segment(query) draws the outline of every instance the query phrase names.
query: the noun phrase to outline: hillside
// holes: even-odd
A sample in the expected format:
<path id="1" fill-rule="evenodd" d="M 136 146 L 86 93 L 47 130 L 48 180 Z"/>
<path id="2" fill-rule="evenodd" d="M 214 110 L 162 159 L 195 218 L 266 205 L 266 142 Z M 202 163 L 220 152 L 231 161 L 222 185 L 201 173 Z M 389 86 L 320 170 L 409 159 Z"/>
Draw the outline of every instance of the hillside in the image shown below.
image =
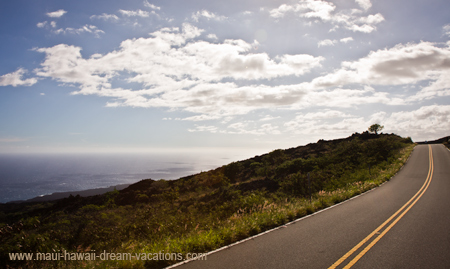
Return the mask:
<path id="1" fill-rule="evenodd" d="M 450 136 L 445 136 L 447 137 L 442 137 L 442 138 L 430 141 L 425 141 L 417 142 L 417 144 L 442 144 L 446 146 L 448 148 L 450 148 Z"/>
<path id="2" fill-rule="evenodd" d="M 124 268 L 160 268 L 176 262 L 172 260 L 94 261 L 85 262 L 69 261 L 9 261 L 8 253 L 16 252 L 45 253 L 69 251 L 83 253 L 113 252 L 118 253 L 203 253 L 274 227 L 344 200 L 376 186 L 389 179 L 403 164 L 413 147 L 411 139 L 391 134 L 374 135 L 366 132 L 361 134 L 356 133 L 348 138 L 328 141 L 320 140 L 316 143 L 284 150 L 277 150 L 245 160 L 231 163 L 213 170 L 170 181 L 145 179 L 122 190 L 89 197 L 72 196 L 61 200 L 37 203 L 0 204 L 0 260 L 2 266 L 9 265 L 16 267 L 33 268 L 65 266 L 69 268 L 105 266 L 116 266 Z"/>

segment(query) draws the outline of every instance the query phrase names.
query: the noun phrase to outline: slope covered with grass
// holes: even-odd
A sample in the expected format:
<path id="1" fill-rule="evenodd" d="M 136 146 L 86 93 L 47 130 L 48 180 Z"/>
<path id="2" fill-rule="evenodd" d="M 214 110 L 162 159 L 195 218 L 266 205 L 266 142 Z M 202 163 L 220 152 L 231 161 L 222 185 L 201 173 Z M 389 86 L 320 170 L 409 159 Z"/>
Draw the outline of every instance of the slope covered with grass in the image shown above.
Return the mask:
<path id="1" fill-rule="evenodd" d="M 203 253 L 259 233 L 339 202 L 377 186 L 392 177 L 404 163 L 414 146 L 409 138 L 402 138 L 393 134 L 374 135 L 366 132 L 343 139 L 328 141 L 321 140 L 314 144 L 283 150 L 276 150 L 266 154 L 226 165 L 213 170 L 170 181 L 145 179 L 123 190 L 90 197 L 71 197 L 53 202 L 0 205 L 0 258 L 2 265 L 27 268 L 89 268 L 93 267 L 106 268 L 114 266 L 122 268 L 161 268 L 176 261 L 160 260 L 143 261 L 135 259 L 131 261 L 9 261 L 8 253 L 46 253 L 66 251 L 84 253 L 180 253 Z"/>

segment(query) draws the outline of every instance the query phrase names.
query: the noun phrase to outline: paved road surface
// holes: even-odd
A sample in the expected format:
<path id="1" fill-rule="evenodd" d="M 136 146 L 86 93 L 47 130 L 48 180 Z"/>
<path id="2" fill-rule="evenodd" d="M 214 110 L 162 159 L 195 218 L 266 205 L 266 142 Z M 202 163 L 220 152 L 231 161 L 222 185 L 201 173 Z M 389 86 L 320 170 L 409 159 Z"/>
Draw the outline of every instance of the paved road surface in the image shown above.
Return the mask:
<path id="1" fill-rule="evenodd" d="M 343 268 L 348 265 L 352 268 L 450 268 L 450 153 L 443 145 L 418 145 L 414 150 L 409 160 L 402 170 L 389 182 L 374 190 L 344 203 L 274 231 L 209 255 L 206 261 L 194 261 L 181 265 L 176 269 L 201 268 L 328 268 L 341 259 L 344 260 L 335 268 Z M 360 243 L 364 238 L 368 240 L 345 259 L 342 257 Z M 360 254 L 365 248 L 367 252 Z M 366 237 L 372 233 L 373 237 Z M 390 219 L 386 224 L 381 225 Z"/>

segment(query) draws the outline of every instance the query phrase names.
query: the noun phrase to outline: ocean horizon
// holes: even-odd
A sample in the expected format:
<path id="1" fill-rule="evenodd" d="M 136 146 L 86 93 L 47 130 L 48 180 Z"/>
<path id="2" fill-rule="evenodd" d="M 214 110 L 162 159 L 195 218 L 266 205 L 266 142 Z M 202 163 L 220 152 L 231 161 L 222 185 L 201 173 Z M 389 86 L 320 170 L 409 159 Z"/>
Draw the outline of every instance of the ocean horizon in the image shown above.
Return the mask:
<path id="1" fill-rule="evenodd" d="M 246 159 L 255 156 L 248 153 L 239 153 L 231 152 L 203 152 L 199 154 L 194 152 L 142 153 L 40 153 L 27 154 L 23 153 L 0 154 L 0 203 L 29 199 L 58 192 L 78 191 L 91 189 L 102 188 L 123 184 L 130 184 L 149 178 L 156 180 L 162 179 L 171 180 L 216 168 L 234 161 Z"/>

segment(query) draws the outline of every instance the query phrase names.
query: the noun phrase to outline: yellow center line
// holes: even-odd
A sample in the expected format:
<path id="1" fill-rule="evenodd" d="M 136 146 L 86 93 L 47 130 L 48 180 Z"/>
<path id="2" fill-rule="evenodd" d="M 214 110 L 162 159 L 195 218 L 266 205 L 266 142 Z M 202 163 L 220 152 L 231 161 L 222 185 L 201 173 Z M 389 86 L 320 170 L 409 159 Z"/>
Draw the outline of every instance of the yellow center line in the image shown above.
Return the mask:
<path id="1" fill-rule="evenodd" d="M 406 203 L 396 212 L 388 219 L 354 247 L 337 261 L 328 268 L 333 269 L 337 267 L 355 252 L 363 245 L 368 241 L 376 234 L 387 224 L 401 212 L 405 208 L 412 202 L 412 204 L 391 224 L 362 251 L 344 268 L 349 268 L 352 266 L 384 236 L 415 204 L 422 196 L 428 188 L 430 184 L 432 178 L 434 167 L 431 147 L 429 144 L 429 169 L 426 181 L 424 183 L 418 192 Z"/>

